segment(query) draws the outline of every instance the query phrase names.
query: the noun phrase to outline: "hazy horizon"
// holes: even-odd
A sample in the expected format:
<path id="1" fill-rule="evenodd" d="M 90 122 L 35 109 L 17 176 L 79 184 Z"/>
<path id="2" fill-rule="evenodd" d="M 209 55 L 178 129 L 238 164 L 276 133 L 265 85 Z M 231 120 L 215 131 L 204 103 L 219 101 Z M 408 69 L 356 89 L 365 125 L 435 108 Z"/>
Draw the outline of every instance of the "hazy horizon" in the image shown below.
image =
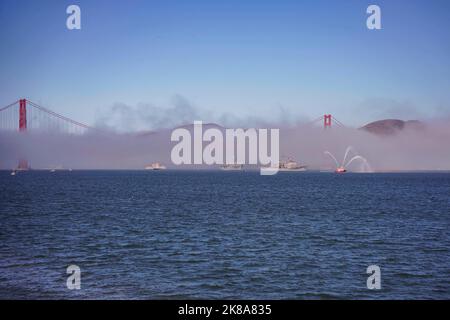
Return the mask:
<path id="1" fill-rule="evenodd" d="M 444 147 L 450 139 L 449 122 L 429 122 L 419 129 L 407 128 L 390 135 L 378 135 L 354 128 L 346 127 L 335 127 L 325 130 L 319 125 L 296 124 L 282 127 L 267 124 L 266 128 L 280 128 L 280 155 L 284 161 L 289 157 L 314 170 L 325 169 L 334 170 L 334 162 L 323 152 L 328 151 L 341 161 L 348 146 L 352 146 L 355 150 L 352 156 L 357 154 L 366 158 L 373 172 L 400 171 L 450 170 L 450 150 Z M 110 131 L 91 131 L 81 135 L 57 135 L 48 132 L 30 131 L 25 134 L 6 130 L 0 137 L 0 169 L 10 169 L 16 166 L 19 159 L 24 158 L 28 159 L 30 166 L 36 168 L 53 168 L 58 166 L 74 169 L 143 169 L 145 165 L 154 162 L 161 162 L 170 168 L 175 168 L 170 159 L 170 150 L 176 144 L 170 141 L 171 129 L 164 129 L 148 133 L 121 133 Z M 361 163 L 355 162 L 348 170 L 358 172 L 365 168 L 360 167 Z M 183 165 L 178 168 L 218 168 L 218 166 L 203 166 Z M 203 142 L 203 148 L 209 143 Z"/>

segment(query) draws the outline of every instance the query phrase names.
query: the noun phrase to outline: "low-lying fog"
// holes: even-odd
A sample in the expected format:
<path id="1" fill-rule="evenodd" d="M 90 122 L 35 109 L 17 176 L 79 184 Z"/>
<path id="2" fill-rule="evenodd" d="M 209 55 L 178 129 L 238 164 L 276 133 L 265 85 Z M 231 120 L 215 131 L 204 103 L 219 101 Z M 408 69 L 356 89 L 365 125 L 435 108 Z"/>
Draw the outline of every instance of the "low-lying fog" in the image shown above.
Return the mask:
<path id="1" fill-rule="evenodd" d="M 352 146 L 357 153 L 367 159 L 373 171 L 410 170 L 450 170 L 450 127 L 448 122 L 425 122 L 423 129 L 404 129 L 392 135 L 375 135 L 360 129 L 335 127 L 325 130 L 321 127 L 298 123 L 284 127 L 277 125 L 267 125 L 263 128 L 280 128 L 280 155 L 282 160 L 289 157 L 302 164 L 308 165 L 310 169 L 334 169 L 336 165 L 332 158 L 323 152 L 328 151 L 335 155 L 338 162 L 342 162 L 347 147 Z M 153 132 L 121 133 L 99 129 L 80 135 L 69 135 L 31 131 L 24 133 L 5 131 L 0 132 L 0 169 L 11 169 L 16 167 L 19 159 L 28 159 L 30 167 L 38 169 L 58 167 L 77 169 L 142 169 L 147 163 L 160 162 L 170 168 L 175 168 L 170 159 L 171 148 L 177 143 L 170 141 L 171 129 L 161 129 Z M 348 169 L 355 171 L 365 170 L 360 161 L 354 161 Z M 356 154 L 352 150 L 348 158 Z"/>

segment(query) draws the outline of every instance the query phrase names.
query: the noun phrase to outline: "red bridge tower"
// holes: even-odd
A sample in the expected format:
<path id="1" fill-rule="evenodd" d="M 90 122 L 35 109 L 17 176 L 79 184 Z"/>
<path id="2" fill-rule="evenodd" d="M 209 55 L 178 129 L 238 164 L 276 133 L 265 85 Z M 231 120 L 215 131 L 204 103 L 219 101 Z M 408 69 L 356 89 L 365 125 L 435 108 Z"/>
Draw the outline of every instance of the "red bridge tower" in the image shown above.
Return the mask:
<path id="1" fill-rule="evenodd" d="M 324 116 L 324 128 L 327 129 L 327 128 L 331 128 L 332 122 L 332 118 L 331 114 L 327 114 L 325 115 Z"/>
<path id="2" fill-rule="evenodd" d="M 21 99 L 19 102 L 19 131 L 22 132 L 26 132 L 27 128 L 27 120 L 26 103 L 26 99 Z M 29 169 L 27 160 L 23 159 L 22 158 L 19 162 L 18 166 L 18 170 L 27 170 Z"/>

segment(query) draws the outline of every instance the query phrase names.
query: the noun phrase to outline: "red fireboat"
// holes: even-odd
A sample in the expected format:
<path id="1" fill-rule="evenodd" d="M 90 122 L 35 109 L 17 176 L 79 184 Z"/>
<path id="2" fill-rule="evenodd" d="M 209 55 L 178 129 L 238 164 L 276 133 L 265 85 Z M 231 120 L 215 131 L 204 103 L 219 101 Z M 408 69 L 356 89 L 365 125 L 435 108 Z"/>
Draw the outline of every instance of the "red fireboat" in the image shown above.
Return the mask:
<path id="1" fill-rule="evenodd" d="M 338 167 L 335 171 L 335 173 L 342 174 L 342 173 L 346 173 L 348 171 L 343 167 Z"/>

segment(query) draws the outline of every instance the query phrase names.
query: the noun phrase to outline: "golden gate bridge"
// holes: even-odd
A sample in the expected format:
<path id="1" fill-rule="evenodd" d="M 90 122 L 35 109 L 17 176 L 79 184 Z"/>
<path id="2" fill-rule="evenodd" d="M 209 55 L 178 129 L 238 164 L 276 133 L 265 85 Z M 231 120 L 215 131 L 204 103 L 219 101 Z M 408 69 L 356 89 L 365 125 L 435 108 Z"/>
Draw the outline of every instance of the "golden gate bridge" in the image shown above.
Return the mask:
<path id="1" fill-rule="evenodd" d="M 63 134 L 80 135 L 93 128 L 87 125 L 61 115 L 26 99 L 21 99 L 1 108 L 0 109 L 0 131 L 17 131 L 24 134 L 29 131 L 41 132 L 55 134 Z M 20 159 L 17 170 L 26 170 L 29 168 L 27 159 Z"/>
<path id="2" fill-rule="evenodd" d="M 30 130 L 53 131 L 70 134 L 83 134 L 85 131 L 94 128 L 66 117 L 59 114 L 37 104 L 29 100 L 24 99 L 20 99 L 4 107 L 0 108 L 0 129 L 5 130 L 19 130 L 20 132 L 24 132 Z"/>
<path id="3" fill-rule="evenodd" d="M 90 130 L 96 130 L 95 128 L 61 115 L 51 110 L 26 99 L 20 99 L 6 106 L 0 108 L 0 131 L 15 131 L 24 134 L 29 131 L 41 132 L 55 134 L 81 135 Z M 319 123 L 323 123 L 323 129 L 330 129 L 333 125 L 339 127 L 345 127 L 342 123 L 330 114 L 326 114 L 308 123 L 308 125 L 313 125 Z M 18 170 L 26 170 L 29 168 L 27 159 L 20 159 L 18 166 Z"/>

